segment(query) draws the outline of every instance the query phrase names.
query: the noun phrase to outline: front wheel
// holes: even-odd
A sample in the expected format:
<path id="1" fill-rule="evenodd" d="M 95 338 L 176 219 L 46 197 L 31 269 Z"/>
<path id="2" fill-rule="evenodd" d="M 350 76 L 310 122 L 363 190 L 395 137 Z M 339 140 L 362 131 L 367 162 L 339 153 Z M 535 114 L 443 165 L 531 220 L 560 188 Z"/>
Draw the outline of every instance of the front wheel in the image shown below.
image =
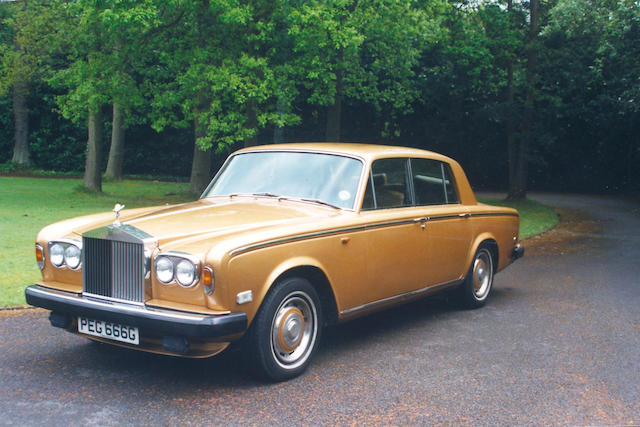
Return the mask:
<path id="1" fill-rule="evenodd" d="M 322 313 L 319 298 L 315 289 L 307 279 L 296 277 L 291 277 L 277 283 L 266 297 L 247 334 L 247 347 L 244 351 L 251 368 L 263 378 L 274 381 L 282 381 L 299 375 L 306 369 L 317 346 L 321 335 Z"/>
<path id="2" fill-rule="evenodd" d="M 494 273 L 494 264 L 493 257 L 490 250 L 485 246 L 478 249 L 474 257 L 473 261 L 465 279 L 459 289 L 459 294 L 461 302 L 468 308 L 477 308 L 484 305 L 492 289 Z"/>

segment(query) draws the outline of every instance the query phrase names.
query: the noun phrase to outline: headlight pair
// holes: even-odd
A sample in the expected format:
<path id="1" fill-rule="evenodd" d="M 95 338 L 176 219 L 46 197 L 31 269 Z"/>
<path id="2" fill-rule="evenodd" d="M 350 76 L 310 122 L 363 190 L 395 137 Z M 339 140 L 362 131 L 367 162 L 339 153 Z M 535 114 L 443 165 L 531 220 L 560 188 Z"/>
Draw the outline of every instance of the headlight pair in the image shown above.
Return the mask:
<path id="1" fill-rule="evenodd" d="M 165 284 L 169 284 L 175 281 L 180 285 L 184 287 L 190 287 L 194 285 L 198 282 L 199 274 L 199 263 L 195 260 L 190 259 L 191 257 L 173 254 L 165 254 L 156 256 L 154 264 L 156 276 L 161 283 Z"/>
<path id="2" fill-rule="evenodd" d="M 57 267 L 60 268 L 66 265 L 68 267 L 75 270 L 81 265 L 81 243 L 76 241 L 70 241 L 55 241 L 49 242 L 48 246 L 49 258 L 52 264 Z"/>

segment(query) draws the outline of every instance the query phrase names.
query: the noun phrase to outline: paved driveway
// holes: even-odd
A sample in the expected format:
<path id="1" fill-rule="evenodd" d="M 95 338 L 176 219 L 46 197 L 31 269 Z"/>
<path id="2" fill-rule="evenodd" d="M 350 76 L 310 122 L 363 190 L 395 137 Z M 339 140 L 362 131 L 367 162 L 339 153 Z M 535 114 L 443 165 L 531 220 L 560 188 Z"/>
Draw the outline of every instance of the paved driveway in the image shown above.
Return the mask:
<path id="1" fill-rule="evenodd" d="M 242 368 L 234 352 L 206 360 L 186 360 L 139 353 L 92 343 L 49 326 L 44 310 L 0 312 L 0 424 L 13 425 L 161 425 L 172 424 L 301 425 L 529 424 L 640 424 L 640 205 L 620 200 L 595 197 L 536 195 L 543 202 L 561 208 L 565 221 L 557 230 L 527 242 L 527 255 L 496 277 L 494 293 L 486 308 L 472 311 L 461 311 L 444 296 L 434 297 L 329 329 L 310 369 L 301 377 L 280 385 L 255 382 Z"/>

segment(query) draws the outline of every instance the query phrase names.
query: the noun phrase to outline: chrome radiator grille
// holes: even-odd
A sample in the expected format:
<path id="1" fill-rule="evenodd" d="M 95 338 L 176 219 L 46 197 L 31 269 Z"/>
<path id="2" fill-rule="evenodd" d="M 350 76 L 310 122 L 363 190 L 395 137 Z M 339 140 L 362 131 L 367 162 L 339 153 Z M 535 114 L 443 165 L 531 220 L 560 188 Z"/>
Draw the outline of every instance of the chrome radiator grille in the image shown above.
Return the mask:
<path id="1" fill-rule="evenodd" d="M 83 239 L 83 293 L 106 297 L 121 300 L 136 302 L 144 302 L 145 295 L 144 274 L 144 248 L 142 243 L 135 243 L 85 237 Z"/>

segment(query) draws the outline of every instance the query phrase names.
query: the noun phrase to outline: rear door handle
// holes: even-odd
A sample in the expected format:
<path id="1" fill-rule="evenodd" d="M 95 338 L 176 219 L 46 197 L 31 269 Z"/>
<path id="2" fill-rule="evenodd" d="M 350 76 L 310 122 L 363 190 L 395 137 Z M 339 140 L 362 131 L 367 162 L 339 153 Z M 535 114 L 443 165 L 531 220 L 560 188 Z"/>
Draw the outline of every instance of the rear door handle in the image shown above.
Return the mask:
<path id="1" fill-rule="evenodd" d="M 426 222 L 430 219 L 427 217 L 420 217 L 422 218 L 417 218 L 412 221 L 415 223 L 421 223 L 421 228 L 424 229 L 426 228 Z"/>
<path id="2" fill-rule="evenodd" d="M 469 218 L 471 215 L 468 213 L 462 213 L 458 215 L 459 217 L 464 218 Z"/>

